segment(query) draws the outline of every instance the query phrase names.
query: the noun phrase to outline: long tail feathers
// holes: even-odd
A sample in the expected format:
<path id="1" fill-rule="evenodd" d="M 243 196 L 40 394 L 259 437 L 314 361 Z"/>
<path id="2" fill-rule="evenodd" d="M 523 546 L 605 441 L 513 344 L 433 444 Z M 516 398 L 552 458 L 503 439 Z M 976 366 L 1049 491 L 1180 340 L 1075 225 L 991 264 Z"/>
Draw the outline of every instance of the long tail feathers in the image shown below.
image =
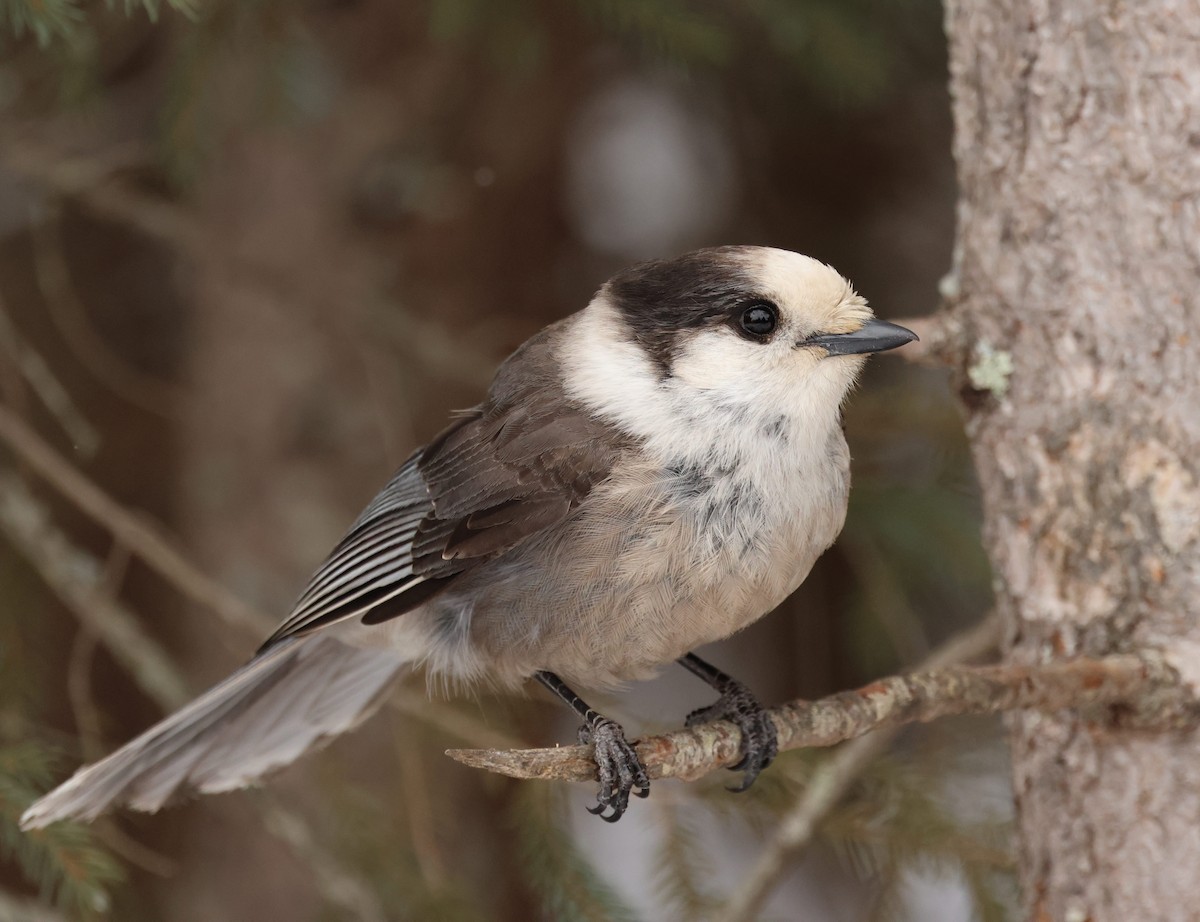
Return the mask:
<path id="1" fill-rule="evenodd" d="M 403 663 L 394 653 L 354 648 L 335 639 L 317 636 L 286 641 L 258 656 L 221 683 L 101 761 L 78 771 L 73 777 L 34 803 L 21 817 L 22 829 L 38 828 L 63 819 L 90 820 L 121 805 L 149 812 L 192 794 L 226 791 L 244 787 L 275 769 L 286 766 L 307 751 L 352 728 L 374 711 Z"/>

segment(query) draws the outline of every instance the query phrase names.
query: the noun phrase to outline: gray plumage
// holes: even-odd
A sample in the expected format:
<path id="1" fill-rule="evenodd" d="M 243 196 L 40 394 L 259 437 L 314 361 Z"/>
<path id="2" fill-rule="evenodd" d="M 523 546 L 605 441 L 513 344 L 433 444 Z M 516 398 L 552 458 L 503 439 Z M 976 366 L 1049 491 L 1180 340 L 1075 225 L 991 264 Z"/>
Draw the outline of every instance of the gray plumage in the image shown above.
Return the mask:
<path id="1" fill-rule="evenodd" d="M 500 367 L 486 399 L 408 460 L 351 527 L 254 660 L 205 695 L 38 801 L 21 820 L 29 828 L 69 817 L 89 819 L 119 804 L 152 811 L 183 795 L 243 787 L 363 720 L 404 665 L 420 663 L 445 680 L 518 684 L 534 674 L 602 687 L 642 677 L 702 644 L 723 638 L 762 616 L 795 589 L 843 526 L 849 485 L 849 458 L 838 409 L 868 352 L 899 345 L 912 335 L 872 319 L 866 304 L 837 273 L 816 261 L 784 251 L 747 247 L 709 250 L 635 268 L 613 278 L 584 310 L 535 335 Z M 745 328 L 746 305 L 770 308 L 771 328 Z M 623 759 L 637 759 L 609 721 L 604 744 Z M 622 782 L 616 816 L 628 801 L 629 782 Z"/>
<path id="2" fill-rule="evenodd" d="M 327 636 L 287 640 L 255 659 L 203 695 L 100 762 L 85 769 L 29 808 L 21 818 L 23 828 L 36 828 L 68 817 L 90 821 L 116 803 L 149 812 L 195 793 L 215 793 L 243 787 L 354 726 L 372 710 L 404 662 L 390 652 L 356 649 Z"/>

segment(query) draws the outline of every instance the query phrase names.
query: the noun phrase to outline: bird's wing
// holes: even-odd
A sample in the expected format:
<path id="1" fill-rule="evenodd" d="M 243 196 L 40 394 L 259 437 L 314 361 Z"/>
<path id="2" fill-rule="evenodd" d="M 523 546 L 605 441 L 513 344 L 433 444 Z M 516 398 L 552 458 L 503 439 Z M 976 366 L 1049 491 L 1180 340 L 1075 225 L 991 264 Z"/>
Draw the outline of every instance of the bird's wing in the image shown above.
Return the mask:
<path id="1" fill-rule="evenodd" d="M 418 456 L 414 455 L 400 469 L 368 506 L 313 576 L 290 613 L 263 646 L 263 651 L 290 636 L 308 633 L 316 628 L 366 612 L 382 598 L 414 587 L 422 581 L 412 568 L 412 542 L 419 524 L 432 509 L 426 488 L 417 467 Z"/>
<path id="2" fill-rule="evenodd" d="M 493 559 L 568 516 L 607 475 L 629 439 L 566 397 L 552 352 L 552 328 L 527 343 L 501 367 L 486 402 L 455 422 L 428 446 L 414 454 L 370 504 L 313 577 L 291 613 L 263 647 L 354 616 L 368 623 L 380 623 L 412 609 L 447 587 L 455 577 L 486 560 Z"/>

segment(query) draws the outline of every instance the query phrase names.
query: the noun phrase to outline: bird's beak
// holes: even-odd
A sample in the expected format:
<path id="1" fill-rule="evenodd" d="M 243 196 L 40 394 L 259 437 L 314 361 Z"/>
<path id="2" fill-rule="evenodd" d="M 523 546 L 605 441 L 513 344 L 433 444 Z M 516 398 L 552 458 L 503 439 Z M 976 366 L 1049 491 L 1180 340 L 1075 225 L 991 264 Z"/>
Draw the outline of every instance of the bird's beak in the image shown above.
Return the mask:
<path id="1" fill-rule="evenodd" d="M 871 319 L 858 330 L 849 333 L 816 335 L 802 341 L 799 345 L 806 346 L 820 346 L 826 349 L 829 355 L 846 355 L 870 353 L 891 350 L 918 339 L 917 335 L 910 330 L 899 325 L 876 319 Z"/>

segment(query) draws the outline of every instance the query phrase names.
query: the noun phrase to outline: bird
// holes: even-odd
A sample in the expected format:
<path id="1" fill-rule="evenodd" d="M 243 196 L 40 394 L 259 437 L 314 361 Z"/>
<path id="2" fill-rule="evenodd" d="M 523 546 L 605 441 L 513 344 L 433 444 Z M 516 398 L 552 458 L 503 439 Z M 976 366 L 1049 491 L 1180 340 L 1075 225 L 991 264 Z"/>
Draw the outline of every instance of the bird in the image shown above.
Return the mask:
<path id="1" fill-rule="evenodd" d="M 405 670 L 420 667 L 448 683 L 518 687 L 534 678 L 578 714 L 580 740 L 592 747 L 599 789 L 590 811 L 613 823 L 650 790 L 649 777 L 621 724 L 590 707 L 574 689 L 607 690 L 649 677 L 676 662 L 713 688 L 719 700 L 687 716 L 687 725 L 727 718 L 741 729 L 740 786 L 745 791 L 778 753 L 774 724 L 752 690 L 691 652 L 739 631 L 768 613 L 796 589 L 845 525 L 851 462 L 842 424 L 842 407 L 869 355 L 915 341 L 911 330 L 875 318 L 867 303 L 837 271 L 814 258 L 766 246 L 722 246 L 637 264 L 608 279 L 583 309 L 540 330 L 500 365 L 485 398 L 407 459 L 319 567 L 286 618 L 246 664 L 200 697 L 31 804 L 20 820 L 26 830 L 66 819 L 87 821 L 118 807 L 150 812 L 189 796 L 247 787 L 366 719 Z"/>

